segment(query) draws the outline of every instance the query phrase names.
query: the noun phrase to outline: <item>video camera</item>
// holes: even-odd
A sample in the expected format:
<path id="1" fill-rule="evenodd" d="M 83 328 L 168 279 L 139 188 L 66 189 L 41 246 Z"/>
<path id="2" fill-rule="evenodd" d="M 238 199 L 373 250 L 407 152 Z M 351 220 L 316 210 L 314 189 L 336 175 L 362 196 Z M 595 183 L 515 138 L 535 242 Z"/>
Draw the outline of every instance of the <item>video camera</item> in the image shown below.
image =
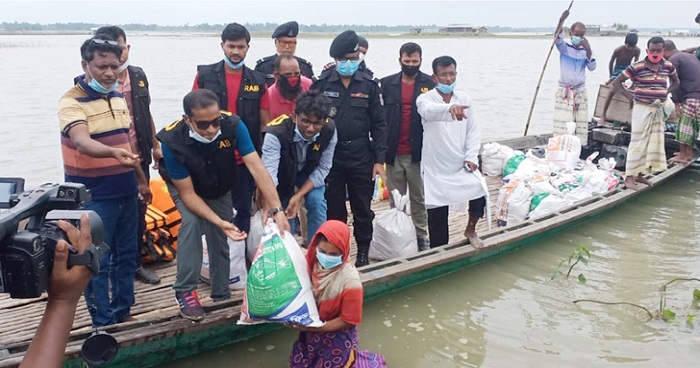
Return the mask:
<path id="1" fill-rule="evenodd" d="M 99 273 L 101 256 L 109 249 L 103 241 L 103 226 L 101 218 L 93 211 L 76 210 L 92 199 L 84 184 L 70 183 L 60 184 L 46 184 L 29 191 L 24 191 L 24 178 L 0 178 L 0 208 L 10 209 L 0 213 L 0 293 L 9 293 L 12 298 L 37 298 L 47 289 L 52 271 L 55 246 L 59 240 L 66 240 L 66 235 L 57 225 L 58 220 L 68 221 L 79 228 L 82 213 L 88 213 L 93 244 L 82 254 L 78 254 L 75 248 L 69 244 L 68 268 L 77 265 L 85 265 L 95 273 Z M 24 225 L 22 230 L 19 225 Z"/>

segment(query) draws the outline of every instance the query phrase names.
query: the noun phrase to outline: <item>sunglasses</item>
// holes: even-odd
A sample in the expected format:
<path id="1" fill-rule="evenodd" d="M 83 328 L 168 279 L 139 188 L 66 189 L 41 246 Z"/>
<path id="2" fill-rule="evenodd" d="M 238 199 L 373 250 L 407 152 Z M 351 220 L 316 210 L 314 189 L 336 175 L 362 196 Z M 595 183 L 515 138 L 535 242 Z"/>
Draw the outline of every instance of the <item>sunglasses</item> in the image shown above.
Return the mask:
<path id="1" fill-rule="evenodd" d="M 91 43 L 98 44 L 98 45 L 107 44 L 115 46 L 117 46 L 119 45 L 117 41 L 112 40 L 108 40 L 96 38 L 91 39 Z"/>
<path id="2" fill-rule="evenodd" d="M 220 114 L 218 117 L 213 120 L 209 121 L 198 121 L 192 120 L 195 124 L 198 129 L 201 130 L 206 130 L 211 126 L 215 128 L 219 128 L 221 125 L 223 118 Z"/>

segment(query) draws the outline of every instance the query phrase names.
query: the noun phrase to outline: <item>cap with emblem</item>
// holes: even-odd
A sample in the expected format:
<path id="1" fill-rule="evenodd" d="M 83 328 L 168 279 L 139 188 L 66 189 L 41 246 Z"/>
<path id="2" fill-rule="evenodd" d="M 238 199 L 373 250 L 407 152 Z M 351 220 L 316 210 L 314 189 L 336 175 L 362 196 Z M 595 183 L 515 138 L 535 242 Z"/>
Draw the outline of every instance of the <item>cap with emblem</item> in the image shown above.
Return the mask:
<path id="1" fill-rule="evenodd" d="M 330 47 L 329 54 L 332 58 L 340 58 L 344 56 L 349 53 L 353 53 L 358 51 L 358 37 L 355 32 L 351 30 L 347 30 L 338 35 L 332 42 Z"/>
<path id="2" fill-rule="evenodd" d="M 362 48 L 368 49 L 368 42 L 366 38 L 358 35 L 358 43 L 359 47 L 364 47 Z"/>
<path id="3" fill-rule="evenodd" d="M 295 21 L 289 21 L 291 22 L 284 23 L 280 25 L 276 28 L 272 34 L 271 38 L 275 39 L 281 37 L 297 37 L 299 30 L 299 24 Z"/>

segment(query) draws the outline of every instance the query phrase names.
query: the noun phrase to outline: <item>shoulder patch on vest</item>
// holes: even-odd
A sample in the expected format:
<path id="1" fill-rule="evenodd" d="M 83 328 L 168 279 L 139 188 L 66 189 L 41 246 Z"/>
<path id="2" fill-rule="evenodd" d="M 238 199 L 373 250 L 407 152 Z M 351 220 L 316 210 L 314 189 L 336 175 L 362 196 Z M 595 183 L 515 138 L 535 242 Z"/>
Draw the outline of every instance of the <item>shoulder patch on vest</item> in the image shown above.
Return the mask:
<path id="1" fill-rule="evenodd" d="M 165 130 L 168 131 L 169 131 L 175 128 L 182 120 L 181 118 L 180 120 L 178 120 L 165 127 Z"/>
<path id="2" fill-rule="evenodd" d="M 285 120 L 289 118 L 289 116 L 285 114 L 283 114 L 274 119 L 267 124 L 269 126 L 277 126 L 282 125 L 282 124 Z"/>

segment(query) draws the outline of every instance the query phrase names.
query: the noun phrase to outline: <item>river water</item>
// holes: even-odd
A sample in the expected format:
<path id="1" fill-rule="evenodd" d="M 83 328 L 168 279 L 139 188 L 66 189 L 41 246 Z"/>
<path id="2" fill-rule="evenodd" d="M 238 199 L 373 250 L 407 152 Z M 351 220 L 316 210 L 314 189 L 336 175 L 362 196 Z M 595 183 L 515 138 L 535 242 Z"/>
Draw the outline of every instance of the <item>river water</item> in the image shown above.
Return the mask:
<path id="1" fill-rule="evenodd" d="M 613 307 L 590 304 L 573 305 L 572 300 L 584 298 L 631 302 L 657 310 L 661 284 L 676 277 L 700 277 L 698 237 L 700 217 L 696 210 L 700 202 L 699 173 L 686 173 L 632 202 L 544 242 L 457 273 L 367 302 L 360 332 L 361 347 L 384 353 L 391 367 L 696 367 L 700 358 L 700 322 L 687 322 L 686 314 L 699 314 L 692 301 L 693 283 L 674 284 L 669 290 L 668 305 L 678 314 L 675 322 L 645 321 L 645 313 L 631 307 Z M 72 78 L 81 72 L 78 46 L 88 36 L 0 36 L 0 63 L 4 71 L 0 87 L 0 176 L 25 176 L 29 187 L 45 182 L 63 179 L 56 109 L 58 99 L 71 85 Z M 543 38 L 420 38 L 416 40 L 424 48 L 424 72 L 430 74 L 430 63 L 434 57 L 448 53 L 458 61 L 458 88 L 469 92 L 479 113 L 484 141 L 521 136 L 541 69 L 551 41 Z M 146 69 L 151 85 L 153 114 L 157 127 L 163 127 L 181 116 L 181 99 L 191 88 L 197 64 L 210 63 L 220 59 L 219 39 L 213 36 L 129 34 L 132 63 Z M 296 333 L 283 331 L 166 365 L 166 367 L 284 367 Z M 558 77 L 558 56 L 555 50 L 542 83 L 531 126 L 530 134 L 550 132 L 554 94 Z M 407 37 L 371 38 L 367 64 L 379 77 L 398 72 L 397 50 Z M 599 60 L 598 70 L 588 74 L 589 111 L 592 115 L 597 85 L 607 79 L 607 59 L 622 39 L 592 38 L 590 42 Z M 589 265 L 577 265 L 573 275 L 583 273 L 588 280 L 584 285 L 575 279 L 551 278 L 561 260 L 567 258 L 578 244 L 586 246 L 592 253 Z M 329 58 L 327 54 L 330 38 L 300 39 L 297 54 L 313 62 L 317 74 Z M 274 52 L 270 38 L 253 38 L 248 63 Z M 698 39 L 678 39 L 679 49 L 697 45 Z"/>

